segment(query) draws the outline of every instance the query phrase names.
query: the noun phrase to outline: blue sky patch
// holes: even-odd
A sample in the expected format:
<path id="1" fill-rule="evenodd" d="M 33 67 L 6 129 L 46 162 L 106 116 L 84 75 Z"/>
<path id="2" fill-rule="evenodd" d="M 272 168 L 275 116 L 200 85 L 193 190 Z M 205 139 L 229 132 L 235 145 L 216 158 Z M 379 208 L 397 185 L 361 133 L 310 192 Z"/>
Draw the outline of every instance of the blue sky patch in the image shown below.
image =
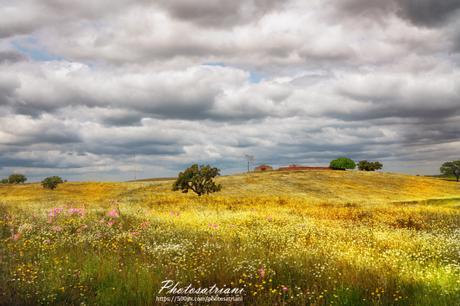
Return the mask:
<path id="1" fill-rule="evenodd" d="M 19 52 L 31 59 L 35 61 L 47 61 L 62 60 L 63 58 L 59 56 L 54 55 L 48 52 L 38 41 L 35 37 L 27 37 L 26 39 L 16 40 L 11 43 L 13 47 Z"/>

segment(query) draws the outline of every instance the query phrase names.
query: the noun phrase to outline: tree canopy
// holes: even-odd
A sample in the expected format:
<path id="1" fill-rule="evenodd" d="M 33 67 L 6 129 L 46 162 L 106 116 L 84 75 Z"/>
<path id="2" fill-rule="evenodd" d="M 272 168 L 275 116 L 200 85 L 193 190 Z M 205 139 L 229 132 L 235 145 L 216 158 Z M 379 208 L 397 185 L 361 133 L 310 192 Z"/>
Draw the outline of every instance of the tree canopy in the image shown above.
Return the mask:
<path id="1" fill-rule="evenodd" d="M 41 183 L 43 187 L 43 188 L 48 189 L 54 190 L 59 184 L 63 183 L 63 181 L 61 177 L 57 176 L 52 176 L 44 179 Z"/>
<path id="2" fill-rule="evenodd" d="M 341 157 L 330 162 L 330 167 L 333 169 L 337 170 L 354 169 L 356 168 L 356 165 L 354 161 L 350 159 L 345 157 Z"/>
<path id="3" fill-rule="evenodd" d="M 217 185 L 213 180 L 216 176 L 220 175 L 220 169 L 213 167 L 209 165 L 204 165 L 198 166 L 198 164 L 194 164 L 188 168 L 184 171 L 179 173 L 177 180 L 174 182 L 172 190 L 175 191 L 181 190 L 184 194 L 191 190 L 199 196 L 219 191 L 221 190 L 221 185 Z"/>
<path id="4" fill-rule="evenodd" d="M 8 178 L 8 182 L 11 184 L 18 184 L 25 183 L 27 180 L 26 176 L 22 174 L 11 174 Z"/>
<path id="5" fill-rule="evenodd" d="M 370 162 L 366 160 L 363 160 L 358 163 L 358 169 L 362 171 L 374 171 L 379 170 L 383 168 L 383 164 L 377 161 L 375 162 Z"/>
<path id="6" fill-rule="evenodd" d="M 458 161 L 454 161 L 446 162 L 441 166 L 440 171 L 443 175 L 450 176 L 455 176 L 458 183 L 460 176 L 460 160 L 456 160 Z"/>

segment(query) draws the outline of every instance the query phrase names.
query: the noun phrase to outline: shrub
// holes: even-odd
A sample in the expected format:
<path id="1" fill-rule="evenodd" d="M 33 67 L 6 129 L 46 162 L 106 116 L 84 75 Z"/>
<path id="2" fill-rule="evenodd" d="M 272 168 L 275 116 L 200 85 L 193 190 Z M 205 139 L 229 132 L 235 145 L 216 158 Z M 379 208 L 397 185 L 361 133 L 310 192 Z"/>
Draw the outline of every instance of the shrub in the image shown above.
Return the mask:
<path id="1" fill-rule="evenodd" d="M 8 182 L 11 184 L 18 184 L 25 183 L 27 180 L 26 176 L 22 174 L 11 174 L 8 179 Z"/>
<path id="2" fill-rule="evenodd" d="M 0 183 L 1 184 L 8 184 L 9 182 L 10 181 L 6 178 L 5 178 L 1 180 Z"/>
<path id="3" fill-rule="evenodd" d="M 172 190 L 174 191 L 181 190 L 184 194 L 191 190 L 199 196 L 219 191 L 221 190 L 221 185 L 216 185 L 213 179 L 220 174 L 220 169 L 212 167 L 208 165 L 204 165 L 198 166 L 196 163 L 182 172 L 180 172 L 176 181 L 174 182 Z"/>
<path id="4" fill-rule="evenodd" d="M 383 164 L 377 161 L 375 162 L 368 162 L 367 160 L 363 160 L 358 163 L 358 169 L 362 171 L 374 171 L 379 170 L 383 168 Z"/>
<path id="5" fill-rule="evenodd" d="M 43 187 L 43 188 L 48 189 L 54 190 L 59 184 L 63 183 L 63 181 L 61 177 L 57 176 L 52 176 L 44 179 L 41 183 Z"/>
<path id="6" fill-rule="evenodd" d="M 332 169 L 339 170 L 351 169 L 355 169 L 356 165 L 354 161 L 350 159 L 345 157 L 341 157 L 330 162 L 330 166 Z"/>

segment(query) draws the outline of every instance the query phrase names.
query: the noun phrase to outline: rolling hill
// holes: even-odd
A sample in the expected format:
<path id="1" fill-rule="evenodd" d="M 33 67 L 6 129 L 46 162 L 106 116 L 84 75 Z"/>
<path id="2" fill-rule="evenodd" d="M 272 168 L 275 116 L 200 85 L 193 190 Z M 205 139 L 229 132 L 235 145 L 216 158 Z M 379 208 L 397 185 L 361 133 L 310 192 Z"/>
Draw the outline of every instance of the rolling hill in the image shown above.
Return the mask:
<path id="1" fill-rule="evenodd" d="M 272 171 L 267 172 L 244 174 L 218 177 L 217 182 L 223 185 L 222 191 L 210 196 L 211 198 L 258 197 L 283 196 L 288 197 L 298 197 L 315 202 L 344 203 L 368 203 L 425 201 L 460 200 L 460 184 L 436 178 L 391 173 L 347 171 L 296 171 L 290 172 Z M 44 190 L 39 184 L 15 185 L 17 186 L 0 185 L 0 196 L 3 200 L 16 201 L 46 199 L 50 201 L 64 197 L 74 200 L 93 201 L 105 201 L 116 198 L 120 202 L 126 197 L 139 200 L 147 196 L 151 198 L 154 194 L 160 197 L 172 196 L 184 199 L 193 199 L 197 196 L 190 194 L 186 195 L 171 191 L 172 179 L 168 178 L 119 183 L 102 182 L 98 183 L 88 182 L 70 182 L 62 185 L 55 191 Z"/>

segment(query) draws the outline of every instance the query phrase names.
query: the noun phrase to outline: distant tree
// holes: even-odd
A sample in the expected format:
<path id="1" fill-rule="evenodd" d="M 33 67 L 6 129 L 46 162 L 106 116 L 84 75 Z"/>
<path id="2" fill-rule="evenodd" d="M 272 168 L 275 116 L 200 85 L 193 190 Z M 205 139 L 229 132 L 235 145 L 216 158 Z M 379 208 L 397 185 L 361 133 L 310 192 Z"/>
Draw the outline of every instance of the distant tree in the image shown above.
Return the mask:
<path id="1" fill-rule="evenodd" d="M 26 176 L 22 174 L 11 174 L 8 178 L 8 182 L 11 184 L 18 184 L 25 183 L 27 180 Z"/>
<path id="2" fill-rule="evenodd" d="M 63 183 L 63 181 L 61 177 L 57 176 L 52 176 L 44 179 L 41 183 L 43 187 L 43 188 L 48 189 L 54 190 L 59 184 Z"/>
<path id="3" fill-rule="evenodd" d="M 354 169 L 356 168 L 356 165 L 354 161 L 350 159 L 345 157 L 341 157 L 330 162 L 330 167 L 333 169 L 337 170 Z"/>
<path id="4" fill-rule="evenodd" d="M 172 189 L 174 191 L 181 190 L 184 194 L 191 190 L 199 196 L 219 191 L 221 190 L 221 185 L 216 185 L 213 180 L 216 176 L 220 175 L 220 169 L 212 167 L 208 165 L 204 165 L 198 166 L 196 163 L 182 172 L 180 172 L 177 179 L 174 183 Z"/>
<path id="5" fill-rule="evenodd" d="M 368 162 L 367 160 L 363 160 L 358 163 L 358 169 L 362 171 L 374 171 L 379 170 L 383 168 L 383 164 L 377 161 L 375 162 Z"/>
<path id="6" fill-rule="evenodd" d="M 9 182 L 8 178 L 5 178 L 1 180 L 0 183 L 3 184 L 8 184 Z"/>
<path id="7" fill-rule="evenodd" d="M 458 160 L 456 161 L 446 162 L 441 166 L 440 171 L 443 175 L 450 176 L 455 176 L 458 183 L 460 176 L 460 160 Z"/>

